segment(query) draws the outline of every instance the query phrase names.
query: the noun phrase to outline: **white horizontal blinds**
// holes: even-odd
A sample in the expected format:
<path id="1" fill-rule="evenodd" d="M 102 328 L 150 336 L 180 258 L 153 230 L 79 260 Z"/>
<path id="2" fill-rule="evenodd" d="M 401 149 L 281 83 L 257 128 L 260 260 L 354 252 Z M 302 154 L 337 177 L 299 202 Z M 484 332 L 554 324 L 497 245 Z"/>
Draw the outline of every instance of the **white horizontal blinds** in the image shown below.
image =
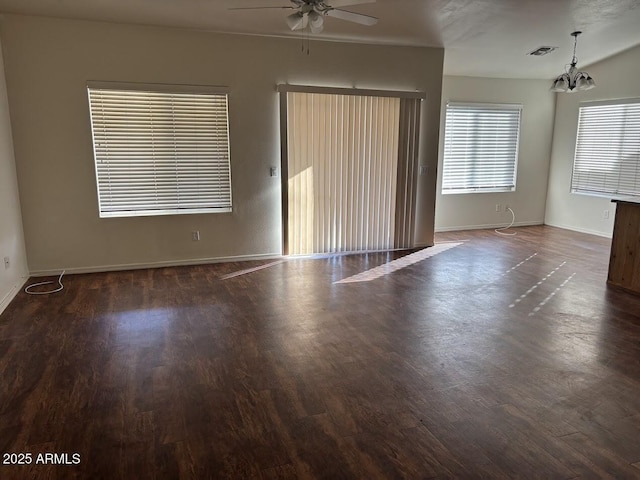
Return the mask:
<path id="1" fill-rule="evenodd" d="M 521 105 L 501 105 L 448 103 L 446 111 L 445 144 L 443 172 L 442 193 L 502 192 L 515 190 L 521 109 Z"/>
<path id="2" fill-rule="evenodd" d="M 192 93 L 93 88 L 89 87 L 89 94 L 100 211 L 100 217 L 219 212 L 231 212 L 231 194 L 227 95 L 215 93 Z"/>
<path id="3" fill-rule="evenodd" d="M 389 249 L 393 246 L 393 241 L 398 153 L 398 129 L 399 99 L 368 96 L 287 92 L 288 173 L 288 253 L 292 255 Z"/>
<path id="4" fill-rule="evenodd" d="M 571 187 L 573 192 L 603 194 L 640 196 L 640 99 L 631 103 L 603 104 L 580 107 L 576 147 Z"/>

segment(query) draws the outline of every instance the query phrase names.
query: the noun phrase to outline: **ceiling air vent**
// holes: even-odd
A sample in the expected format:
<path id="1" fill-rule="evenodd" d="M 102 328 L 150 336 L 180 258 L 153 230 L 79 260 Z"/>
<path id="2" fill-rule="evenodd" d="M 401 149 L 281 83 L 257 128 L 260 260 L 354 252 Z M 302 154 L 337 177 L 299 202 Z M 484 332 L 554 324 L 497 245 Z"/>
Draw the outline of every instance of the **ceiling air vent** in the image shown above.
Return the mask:
<path id="1" fill-rule="evenodd" d="M 542 56 L 552 52 L 553 51 L 557 49 L 557 47 L 547 46 L 542 46 L 528 53 L 528 55 L 535 56 Z"/>

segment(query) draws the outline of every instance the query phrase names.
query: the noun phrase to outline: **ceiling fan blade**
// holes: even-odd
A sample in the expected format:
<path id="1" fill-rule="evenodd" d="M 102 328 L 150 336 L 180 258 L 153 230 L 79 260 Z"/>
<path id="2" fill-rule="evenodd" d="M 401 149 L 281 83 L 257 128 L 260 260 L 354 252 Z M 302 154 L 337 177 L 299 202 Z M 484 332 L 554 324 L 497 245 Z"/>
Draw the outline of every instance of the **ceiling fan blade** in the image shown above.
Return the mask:
<path id="1" fill-rule="evenodd" d="M 252 10 L 271 9 L 297 9 L 297 7 L 291 6 L 266 6 L 264 7 L 232 7 L 227 9 L 230 10 Z"/>
<path id="2" fill-rule="evenodd" d="M 357 5 L 375 3 L 377 0 L 327 0 L 326 5 L 333 7 L 340 7 Z"/>
<path id="3" fill-rule="evenodd" d="M 370 26 L 374 25 L 378 23 L 378 18 L 370 16 L 338 9 L 332 8 L 325 12 L 325 15 L 356 23 L 363 25 Z"/>

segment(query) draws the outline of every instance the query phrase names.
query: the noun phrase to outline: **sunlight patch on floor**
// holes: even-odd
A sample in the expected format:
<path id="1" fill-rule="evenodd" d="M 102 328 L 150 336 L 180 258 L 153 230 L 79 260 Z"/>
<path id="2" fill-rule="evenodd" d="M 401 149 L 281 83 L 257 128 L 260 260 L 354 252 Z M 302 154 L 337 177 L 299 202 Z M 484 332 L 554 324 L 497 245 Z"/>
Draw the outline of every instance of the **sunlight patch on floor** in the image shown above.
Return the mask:
<path id="1" fill-rule="evenodd" d="M 334 284 L 365 282 L 371 281 L 390 274 L 448 250 L 462 244 L 462 242 L 457 242 L 453 243 L 446 243 L 438 244 L 432 247 L 426 248 L 416 252 L 366 271 L 344 279 L 334 282 Z"/>
<path id="2" fill-rule="evenodd" d="M 242 270 L 221 276 L 220 279 L 225 280 L 243 275 L 251 273 L 271 267 L 283 263 L 287 260 L 277 260 L 279 261 L 272 262 L 267 264 L 252 268 Z"/>

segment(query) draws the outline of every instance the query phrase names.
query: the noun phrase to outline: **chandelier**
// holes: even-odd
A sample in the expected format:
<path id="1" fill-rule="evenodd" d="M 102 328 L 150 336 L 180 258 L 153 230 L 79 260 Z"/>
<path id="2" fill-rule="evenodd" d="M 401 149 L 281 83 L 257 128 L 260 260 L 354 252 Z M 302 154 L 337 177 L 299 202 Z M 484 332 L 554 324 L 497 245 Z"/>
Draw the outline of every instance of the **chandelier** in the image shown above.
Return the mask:
<path id="1" fill-rule="evenodd" d="M 592 89 L 596 86 L 594 79 L 589 74 L 585 72 L 578 71 L 576 67 L 577 63 L 576 53 L 577 41 L 577 37 L 583 32 L 579 31 L 576 31 L 570 34 L 574 37 L 574 46 L 573 57 L 568 71 L 562 74 L 555 79 L 550 90 L 553 92 L 563 93 L 565 92 L 570 93 L 578 91 L 584 91 Z"/>

